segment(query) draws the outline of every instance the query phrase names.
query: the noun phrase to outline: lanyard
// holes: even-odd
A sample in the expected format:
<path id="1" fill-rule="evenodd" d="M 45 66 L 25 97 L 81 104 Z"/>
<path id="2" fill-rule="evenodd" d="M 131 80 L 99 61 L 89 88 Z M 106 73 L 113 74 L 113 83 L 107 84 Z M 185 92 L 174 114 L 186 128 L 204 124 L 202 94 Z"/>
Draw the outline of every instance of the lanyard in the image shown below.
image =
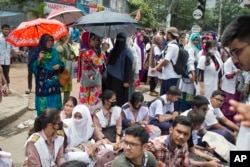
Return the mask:
<path id="1" fill-rule="evenodd" d="M 145 151 L 144 154 L 142 161 L 143 166 L 140 167 L 146 167 L 147 165 L 148 159 L 148 155 Z M 129 161 L 130 167 L 134 167 L 134 165 L 128 160 L 127 159 L 128 163 Z"/>

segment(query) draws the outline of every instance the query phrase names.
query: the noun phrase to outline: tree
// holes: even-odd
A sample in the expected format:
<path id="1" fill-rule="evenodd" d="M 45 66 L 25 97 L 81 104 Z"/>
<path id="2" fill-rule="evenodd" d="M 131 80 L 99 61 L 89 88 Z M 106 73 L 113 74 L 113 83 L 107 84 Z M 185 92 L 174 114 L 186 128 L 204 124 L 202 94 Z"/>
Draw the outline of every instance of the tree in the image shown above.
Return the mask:
<path id="1" fill-rule="evenodd" d="M 248 8 L 244 8 L 239 5 L 239 3 L 230 2 L 232 1 L 230 0 L 223 0 L 222 17 L 222 27 L 221 25 L 222 32 L 228 24 L 234 19 L 239 16 L 247 14 L 250 14 L 250 9 Z M 219 14 L 219 4 L 217 1 L 216 7 L 213 12 L 214 14 L 211 16 L 210 25 L 212 25 L 217 28 L 218 26 Z M 207 24 L 206 26 L 208 26 Z"/>
<path id="2" fill-rule="evenodd" d="M 151 7 L 150 7 L 147 2 L 146 4 L 143 0 L 128 0 L 129 6 L 130 4 L 131 9 L 133 12 L 131 13 L 132 17 L 135 17 L 136 13 L 136 12 L 139 8 L 141 15 L 141 19 L 140 17 L 139 24 L 140 24 L 145 27 L 153 27 L 157 26 L 157 23 L 152 11 Z"/>
<path id="3" fill-rule="evenodd" d="M 192 29 L 191 28 L 194 24 L 198 24 L 198 21 L 194 19 L 192 15 L 193 11 L 197 8 L 197 6 L 193 4 L 197 4 L 197 0 L 173 0 L 172 8 L 171 12 L 172 16 L 171 22 L 171 26 L 175 26 L 176 27 L 180 30 L 188 29 Z"/>

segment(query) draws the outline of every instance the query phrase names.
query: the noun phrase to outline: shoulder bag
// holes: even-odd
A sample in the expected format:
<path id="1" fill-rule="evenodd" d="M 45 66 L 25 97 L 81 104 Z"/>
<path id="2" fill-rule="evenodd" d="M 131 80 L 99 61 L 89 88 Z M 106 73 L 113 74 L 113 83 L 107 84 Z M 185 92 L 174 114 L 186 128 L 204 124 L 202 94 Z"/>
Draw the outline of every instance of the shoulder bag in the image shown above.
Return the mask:
<path id="1" fill-rule="evenodd" d="M 97 67 L 94 66 L 93 63 L 89 64 L 93 67 L 92 68 L 91 70 L 84 70 L 82 74 L 81 80 L 81 84 L 85 87 L 93 87 L 99 85 L 101 85 L 101 80 L 102 80 L 100 72 L 97 68 Z"/>

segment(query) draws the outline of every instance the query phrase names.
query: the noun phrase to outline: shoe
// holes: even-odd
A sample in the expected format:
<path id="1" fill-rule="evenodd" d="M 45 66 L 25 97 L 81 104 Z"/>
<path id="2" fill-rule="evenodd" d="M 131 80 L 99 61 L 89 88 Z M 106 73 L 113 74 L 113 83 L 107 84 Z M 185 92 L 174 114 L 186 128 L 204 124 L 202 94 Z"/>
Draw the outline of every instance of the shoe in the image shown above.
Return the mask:
<path id="1" fill-rule="evenodd" d="M 29 90 L 25 91 L 26 94 L 30 94 L 31 92 L 31 90 Z"/>
<path id="2" fill-rule="evenodd" d="M 152 96 L 158 96 L 158 94 L 154 92 L 150 92 L 149 95 Z"/>
<path id="3" fill-rule="evenodd" d="M 152 91 L 158 94 L 160 93 L 155 90 Z"/>

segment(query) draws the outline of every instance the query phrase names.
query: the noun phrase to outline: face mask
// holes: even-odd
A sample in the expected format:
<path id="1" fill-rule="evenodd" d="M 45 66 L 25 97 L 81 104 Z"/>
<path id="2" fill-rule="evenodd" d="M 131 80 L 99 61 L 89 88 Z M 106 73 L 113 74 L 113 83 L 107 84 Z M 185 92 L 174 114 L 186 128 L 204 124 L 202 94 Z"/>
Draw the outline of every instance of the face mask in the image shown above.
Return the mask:
<path id="1" fill-rule="evenodd" d="M 117 102 L 115 101 L 111 102 L 111 105 L 109 106 L 113 107 L 116 106 Z"/>
<path id="2" fill-rule="evenodd" d="M 212 49 L 210 49 L 209 52 L 210 54 L 215 55 L 216 51 Z"/>

